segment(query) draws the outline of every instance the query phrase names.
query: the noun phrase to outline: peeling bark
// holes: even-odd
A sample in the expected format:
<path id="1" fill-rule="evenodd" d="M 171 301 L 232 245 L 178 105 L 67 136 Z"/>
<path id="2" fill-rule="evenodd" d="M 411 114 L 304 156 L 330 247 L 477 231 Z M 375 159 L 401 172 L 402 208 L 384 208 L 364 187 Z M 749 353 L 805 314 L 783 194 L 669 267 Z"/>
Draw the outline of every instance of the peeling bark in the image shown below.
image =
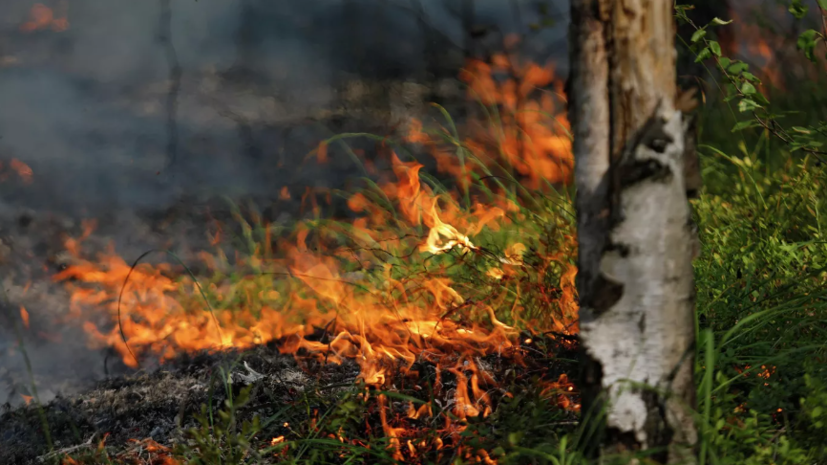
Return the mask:
<path id="1" fill-rule="evenodd" d="M 697 438 L 690 410 L 694 405 L 693 360 L 694 352 L 694 288 L 692 264 L 695 237 L 687 195 L 699 187 L 691 121 L 676 109 L 675 30 L 671 0 L 572 0 L 572 72 L 569 85 L 570 113 L 574 133 L 575 179 L 578 189 L 579 280 L 581 337 L 585 360 L 584 410 L 605 408 L 605 432 L 601 448 L 604 453 L 660 449 L 652 458 L 661 463 L 694 462 L 693 448 Z"/>

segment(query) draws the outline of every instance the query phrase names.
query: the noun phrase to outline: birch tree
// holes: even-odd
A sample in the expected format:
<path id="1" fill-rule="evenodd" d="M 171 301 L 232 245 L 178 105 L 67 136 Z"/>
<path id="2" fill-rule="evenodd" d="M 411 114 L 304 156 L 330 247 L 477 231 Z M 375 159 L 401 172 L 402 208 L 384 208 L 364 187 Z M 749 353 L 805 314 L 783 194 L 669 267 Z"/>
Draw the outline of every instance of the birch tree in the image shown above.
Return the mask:
<path id="1" fill-rule="evenodd" d="M 648 451 L 658 463 L 692 463 L 697 436 L 691 414 L 694 401 L 694 290 L 692 262 L 695 237 L 686 193 L 697 188 L 694 142 L 676 85 L 675 25 L 672 0 L 572 0 L 570 103 L 570 117 L 573 127 L 579 239 L 579 275 L 581 341 L 586 366 L 583 384 L 583 416 L 602 411 L 601 453 Z"/>

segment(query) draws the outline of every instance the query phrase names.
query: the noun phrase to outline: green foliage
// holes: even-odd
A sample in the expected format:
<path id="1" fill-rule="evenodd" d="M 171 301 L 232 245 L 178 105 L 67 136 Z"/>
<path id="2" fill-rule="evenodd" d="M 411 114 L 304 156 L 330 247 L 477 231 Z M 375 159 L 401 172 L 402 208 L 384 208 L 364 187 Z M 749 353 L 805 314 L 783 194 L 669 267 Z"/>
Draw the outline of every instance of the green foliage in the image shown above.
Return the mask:
<path id="1" fill-rule="evenodd" d="M 194 415 L 199 425 L 188 430 L 186 436 L 187 442 L 176 451 L 190 464 L 229 464 L 256 463 L 253 459 L 259 456 L 252 446 L 254 437 L 261 431 L 261 423 L 258 415 L 253 415 L 252 420 L 244 420 L 239 427 L 238 422 L 238 411 L 248 403 L 250 398 L 251 385 L 240 390 L 239 394 L 235 398 L 231 395 L 224 402 L 222 408 L 213 415 L 212 408 L 202 403 L 200 414 Z M 232 394 L 232 384 L 228 388 Z"/>
<path id="2" fill-rule="evenodd" d="M 798 106 L 795 113 L 776 111 L 765 96 L 761 80 L 749 71 L 749 64 L 711 53 L 700 60 L 712 59 L 723 81 L 724 100 L 705 112 L 706 127 L 699 146 L 706 188 L 694 205 L 703 252 L 696 262 L 698 328 L 708 328 L 700 341 L 697 362 L 703 463 L 777 463 L 800 464 L 827 462 L 824 444 L 827 433 L 823 423 L 825 371 L 812 361 L 824 359 L 827 310 L 825 286 L 827 255 L 823 214 L 827 171 L 820 160 L 826 125 L 816 117 L 818 109 Z M 751 117 L 735 122 L 729 137 L 718 123 L 722 106 L 737 102 L 738 112 Z M 815 31 L 804 31 L 797 43 L 807 59 L 815 61 L 814 48 L 823 35 Z M 806 5 L 793 0 L 788 9 L 797 19 L 806 16 Z M 795 94 L 776 94 L 776 106 L 795 100 Z M 697 44 L 713 49 L 704 34 L 696 32 Z M 792 114 L 805 124 L 780 124 Z"/>
<path id="3" fill-rule="evenodd" d="M 535 383 L 527 387 L 523 386 L 510 390 L 514 396 L 505 398 L 488 418 L 471 419 L 468 428 L 463 434 L 472 439 L 471 443 L 491 452 L 491 456 L 498 459 L 500 464 L 527 464 L 538 463 L 571 464 L 583 463 L 583 457 L 576 436 L 571 433 L 574 422 L 567 413 L 556 406 L 553 399 L 542 395 L 539 384 Z"/>

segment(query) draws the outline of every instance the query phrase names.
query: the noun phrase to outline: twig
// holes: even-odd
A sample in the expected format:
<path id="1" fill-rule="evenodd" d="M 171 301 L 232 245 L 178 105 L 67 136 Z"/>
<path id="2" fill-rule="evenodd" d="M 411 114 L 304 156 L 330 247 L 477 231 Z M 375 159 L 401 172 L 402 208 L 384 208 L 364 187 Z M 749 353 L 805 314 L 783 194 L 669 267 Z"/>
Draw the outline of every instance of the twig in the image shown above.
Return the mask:
<path id="1" fill-rule="evenodd" d="M 93 433 L 88 440 L 83 443 L 73 446 L 65 448 L 59 450 L 55 450 L 44 455 L 37 457 L 38 462 L 42 463 L 52 458 L 56 457 L 60 455 L 65 455 L 76 451 L 80 449 L 92 446 L 92 442 L 96 434 L 97 433 Z"/>
<path id="2" fill-rule="evenodd" d="M 824 35 L 825 47 L 827 47 L 827 14 L 824 9 L 818 1 L 816 1 L 816 5 L 821 15 L 822 25 L 822 34 Z"/>

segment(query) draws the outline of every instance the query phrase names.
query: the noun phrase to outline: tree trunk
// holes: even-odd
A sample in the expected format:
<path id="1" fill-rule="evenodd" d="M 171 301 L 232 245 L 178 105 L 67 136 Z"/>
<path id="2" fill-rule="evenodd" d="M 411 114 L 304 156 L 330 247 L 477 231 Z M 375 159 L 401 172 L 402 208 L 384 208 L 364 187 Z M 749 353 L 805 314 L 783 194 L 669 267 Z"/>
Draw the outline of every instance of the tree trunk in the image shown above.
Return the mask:
<path id="1" fill-rule="evenodd" d="M 694 238 L 685 178 L 685 150 L 694 147 L 685 117 L 676 109 L 675 28 L 671 0 L 572 0 L 570 103 L 570 117 L 574 130 L 575 181 L 578 189 L 576 203 L 578 212 L 580 321 L 582 346 L 586 363 L 583 391 L 584 421 L 596 421 L 588 416 L 603 413 L 602 453 L 657 451 L 652 458 L 661 463 L 691 463 L 697 436 L 690 411 L 694 405 L 693 361 L 694 355 L 694 290 L 692 262 Z"/>

